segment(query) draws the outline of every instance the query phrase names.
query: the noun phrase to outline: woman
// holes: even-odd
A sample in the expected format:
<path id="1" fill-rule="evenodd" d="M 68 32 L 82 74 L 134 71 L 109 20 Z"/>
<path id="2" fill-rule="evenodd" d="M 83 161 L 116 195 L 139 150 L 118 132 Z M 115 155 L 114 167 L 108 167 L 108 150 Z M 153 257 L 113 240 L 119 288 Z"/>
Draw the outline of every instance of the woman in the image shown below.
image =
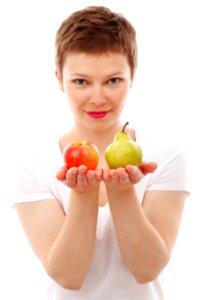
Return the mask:
<path id="1" fill-rule="evenodd" d="M 48 299 L 104 299 L 127 300 L 131 299 L 144 300 L 164 299 L 158 277 L 169 261 L 176 239 L 186 196 L 185 183 L 185 162 L 183 154 L 173 149 L 157 150 L 147 145 L 145 150 L 145 161 L 138 167 L 130 165 L 113 170 L 108 169 L 104 156 L 105 150 L 112 141 L 114 136 L 122 127 L 120 117 L 133 81 L 137 63 L 137 53 L 136 34 L 134 28 L 122 15 L 114 13 L 104 7 L 89 7 L 71 14 L 61 25 L 56 35 L 56 73 L 61 89 L 66 95 L 74 116 L 74 125 L 69 131 L 60 137 L 59 146 L 55 145 L 55 156 L 44 160 L 31 160 L 22 166 L 19 173 L 17 186 L 18 196 L 15 206 L 23 227 L 34 251 L 40 260 L 49 277 L 49 285 L 47 291 Z M 97 170 L 87 170 L 86 166 L 74 167 L 68 170 L 62 166 L 55 177 L 56 168 L 63 164 L 62 154 L 67 144 L 75 140 L 84 140 L 93 141 L 99 151 L 99 164 Z M 134 130 L 129 128 L 129 132 L 134 140 Z"/>

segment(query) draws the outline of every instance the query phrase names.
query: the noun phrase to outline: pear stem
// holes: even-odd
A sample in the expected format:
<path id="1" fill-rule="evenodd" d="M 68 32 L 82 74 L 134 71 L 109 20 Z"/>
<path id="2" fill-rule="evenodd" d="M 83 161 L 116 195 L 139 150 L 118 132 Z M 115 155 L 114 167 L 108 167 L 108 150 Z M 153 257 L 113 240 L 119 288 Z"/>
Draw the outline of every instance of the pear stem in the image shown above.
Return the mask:
<path id="1" fill-rule="evenodd" d="M 121 131 L 121 132 L 125 132 L 125 129 L 126 127 L 129 123 L 130 122 L 126 122 L 123 127 Z"/>

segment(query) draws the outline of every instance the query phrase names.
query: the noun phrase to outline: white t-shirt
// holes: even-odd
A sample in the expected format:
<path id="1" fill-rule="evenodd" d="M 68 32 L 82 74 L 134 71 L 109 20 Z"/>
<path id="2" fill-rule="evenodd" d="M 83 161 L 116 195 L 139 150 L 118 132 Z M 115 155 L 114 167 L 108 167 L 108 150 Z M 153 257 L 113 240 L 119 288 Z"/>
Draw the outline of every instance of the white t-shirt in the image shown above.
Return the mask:
<path id="1" fill-rule="evenodd" d="M 46 295 L 48 300 L 87 300 L 134 300 L 164 300 L 160 284 L 159 278 L 147 284 L 139 284 L 135 279 L 125 264 L 121 256 L 116 238 L 108 203 L 104 207 L 100 207 L 98 217 L 95 249 L 93 259 L 87 277 L 83 286 L 80 290 L 76 291 L 68 290 L 61 287 L 53 280 L 47 276 L 48 280 Z M 47 199 L 55 199 L 55 201 L 59 201 L 65 212 L 67 212 L 69 193 L 69 188 L 55 178 L 56 171 L 63 165 L 63 159 L 58 144 L 55 149 L 51 149 L 45 159 L 39 158 L 34 158 L 26 160 L 20 167 L 17 177 L 17 195 L 14 203 L 42 200 Z M 139 143 L 142 145 L 145 161 L 153 161 L 157 163 L 158 167 L 154 174 L 150 174 L 144 177 L 141 182 L 136 185 L 136 189 L 139 201 L 141 204 L 146 190 L 173 190 L 186 191 L 186 167 L 184 155 L 180 151 L 171 148 L 160 150 L 151 149 L 150 143 Z"/>

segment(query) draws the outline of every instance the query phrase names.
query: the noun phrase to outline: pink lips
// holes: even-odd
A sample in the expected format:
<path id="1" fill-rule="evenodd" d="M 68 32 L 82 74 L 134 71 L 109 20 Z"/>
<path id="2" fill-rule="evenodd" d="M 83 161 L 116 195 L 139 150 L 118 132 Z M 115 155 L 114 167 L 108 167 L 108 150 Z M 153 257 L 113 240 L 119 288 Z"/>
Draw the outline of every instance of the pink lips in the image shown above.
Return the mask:
<path id="1" fill-rule="evenodd" d="M 107 114 L 111 111 L 110 110 L 108 111 L 90 111 L 86 112 L 88 116 L 92 117 L 90 118 L 98 119 L 103 118 L 107 115 L 109 115 Z"/>

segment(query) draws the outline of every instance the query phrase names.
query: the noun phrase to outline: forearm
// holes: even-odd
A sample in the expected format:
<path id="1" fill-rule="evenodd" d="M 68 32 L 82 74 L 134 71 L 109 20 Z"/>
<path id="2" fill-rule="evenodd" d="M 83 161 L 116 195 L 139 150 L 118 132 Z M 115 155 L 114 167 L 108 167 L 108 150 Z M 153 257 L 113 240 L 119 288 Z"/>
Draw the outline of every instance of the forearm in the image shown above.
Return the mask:
<path id="1" fill-rule="evenodd" d="M 139 204 L 134 187 L 126 191 L 118 191 L 114 190 L 108 191 L 109 202 L 120 249 L 124 260 L 135 277 L 140 282 L 145 282 L 150 281 L 156 277 L 165 266 L 169 258 L 169 256 L 165 242 L 159 233 L 149 221 L 146 216 L 141 205 Z"/>
<path id="2" fill-rule="evenodd" d="M 80 193 L 75 190 L 72 191 L 70 200 L 64 223 L 60 232 L 52 246 L 49 252 L 48 259 L 48 273 L 58 282 L 64 287 L 72 289 L 76 289 L 80 288 L 87 274 L 93 254 L 96 235 L 96 227 L 98 211 L 98 189 L 88 193 Z"/>

